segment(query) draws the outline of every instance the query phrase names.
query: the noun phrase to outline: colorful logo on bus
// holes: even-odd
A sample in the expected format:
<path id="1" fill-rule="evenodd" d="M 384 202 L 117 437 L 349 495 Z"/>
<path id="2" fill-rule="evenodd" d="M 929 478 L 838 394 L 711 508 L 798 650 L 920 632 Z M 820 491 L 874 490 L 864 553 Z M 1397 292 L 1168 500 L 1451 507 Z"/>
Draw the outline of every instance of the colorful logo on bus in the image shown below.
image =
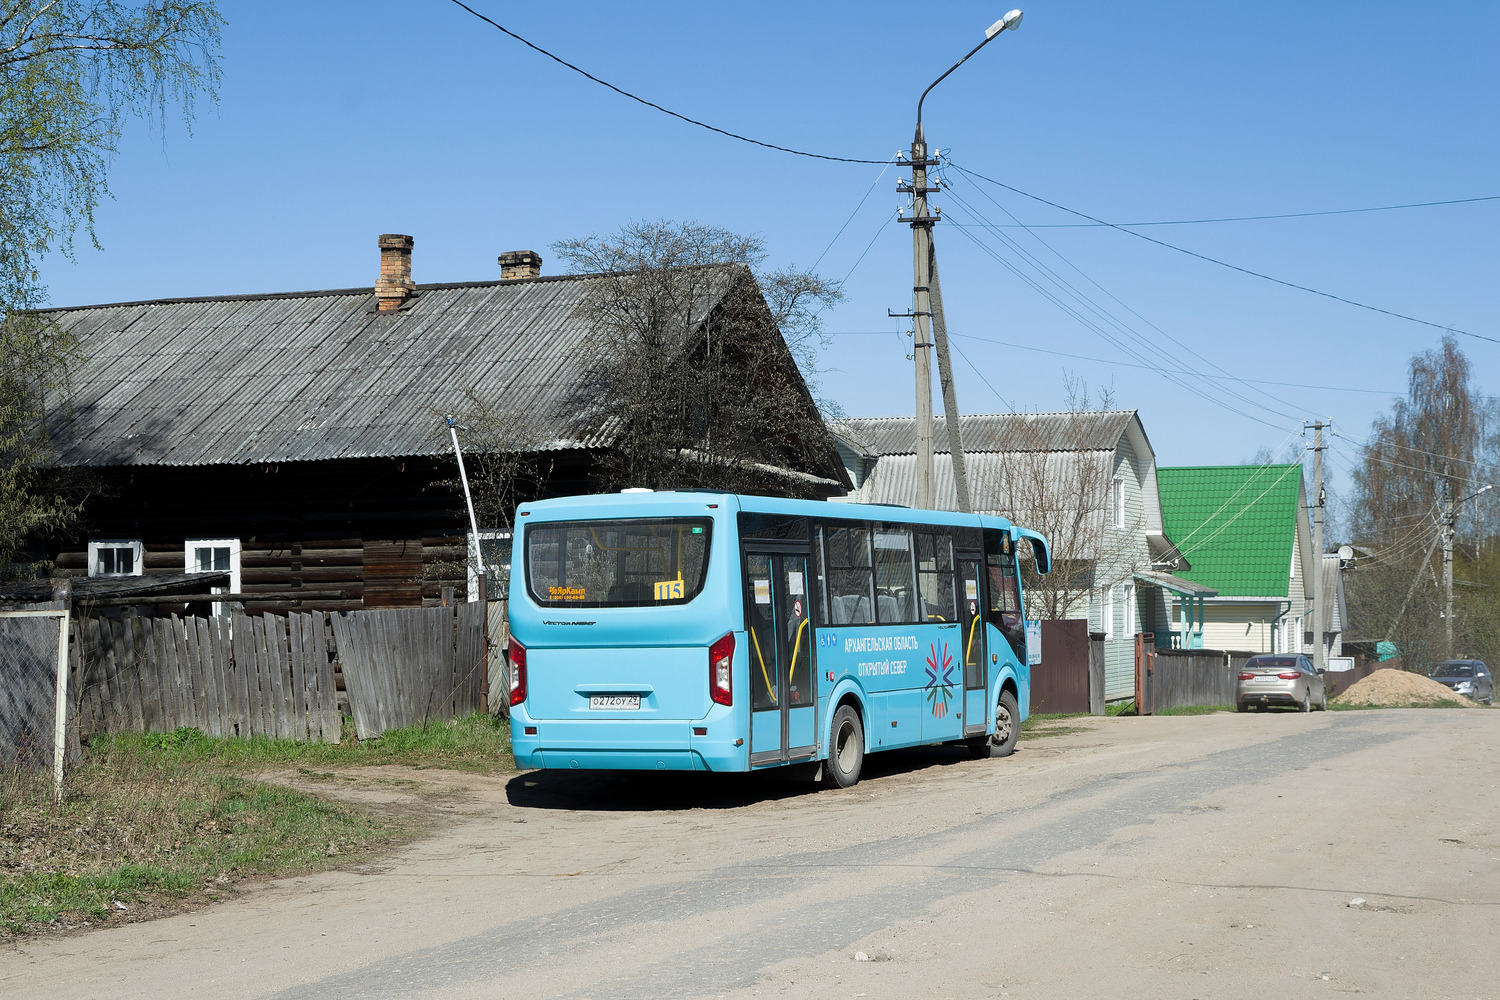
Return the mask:
<path id="1" fill-rule="evenodd" d="M 942 719 L 948 714 L 953 693 L 954 683 L 953 675 L 954 663 L 946 642 L 939 642 L 930 645 L 926 665 L 927 682 L 926 687 L 926 699 L 935 718 Z"/>

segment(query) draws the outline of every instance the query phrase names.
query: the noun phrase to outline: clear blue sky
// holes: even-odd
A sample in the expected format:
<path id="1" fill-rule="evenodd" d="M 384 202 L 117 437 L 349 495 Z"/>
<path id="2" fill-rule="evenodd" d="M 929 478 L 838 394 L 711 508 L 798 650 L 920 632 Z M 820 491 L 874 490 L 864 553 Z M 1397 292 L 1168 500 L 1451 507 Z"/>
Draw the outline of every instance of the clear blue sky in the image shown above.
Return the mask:
<path id="1" fill-rule="evenodd" d="M 550 243 L 640 218 L 694 219 L 764 236 L 776 264 L 812 265 L 865 194 L 881 168 L 806 160 L 731 141 L 627 101 L 535 54 L 444 0 L 228 3 L 221 105 L 202 116 L 191 138 L 172 122 L 163 139 L 140 125 L 125 140 L 97 226 L 102 248 L 50 260 L 44 275 L 56 304 L 371 285 L 379 232 L 413 234 L 418 282 L 493 278 L 500 251 L 536 248 L 556 271 Z M 1499 8 L 1487 3 L 1271 2 L 1255 3 L 1033 3 L 1020 30 L 999 38 L 934 91 L 925 111 L 929 139 L 961 165 L 1106 220 L 1128 222 L 1315 211 L 1500 194 Z M 1233 273 L 1106 229 L 1050 229 L 1004 233 L 1082 294 L 1075 311 L 1107 310 L 1116 347 L 1021 281 L 952 224 L 961 221 L 1056 223 L 1077 220 L 999 189 L 960 184 L 935 198 L 948 219 L 936 231 L 953 340 L 1006 402 L 957 356 L 959 403 L 967 412 L 1061 407 L 1065 369 L 1140 411 L 1162 465 L 1242 462 L 1321 416 L 1357 439 L 1391 396 L 1219 382 L 1194 396 L 1151 369 L 1165 366 L 1258 379 L 1402 392 L 1410 353 L 1435 345 L 1440 333 Z M 516 4 L 471 0 L 473 6 L 600 76 L 691 116 L 779 144 L 856 158 L 884 159 L 910 142 L 916 96 L 1008 8 L 1006 3 Z M 1145 229 L 1150 235 L 1275 276 L 1487 336 L 1500 336 L 1500 201 L 1401 212 Z M 852 415 L 906 414 L 914 405 L 910 363 L 894 330 L 910 299 L 910 230 L 888 221 L 900 201 L 891 168 L 818 267 L 847 281 L 847 300 L 829 315 L 826 392 Z M 1460 337 L 1481 389 L 1494 391 L 1500 345 Z M 1083 362 L 989 343 L 974 337 L 1149 367 Z M 987 229 L 967 232 L 1011 263 L 1025 258 Z M 1354 449 L 1345 441 L 1332 464 L 1336 485 Z M 1268 421 L 1269 427 L 1221 407 L 1222 400 Z"/>

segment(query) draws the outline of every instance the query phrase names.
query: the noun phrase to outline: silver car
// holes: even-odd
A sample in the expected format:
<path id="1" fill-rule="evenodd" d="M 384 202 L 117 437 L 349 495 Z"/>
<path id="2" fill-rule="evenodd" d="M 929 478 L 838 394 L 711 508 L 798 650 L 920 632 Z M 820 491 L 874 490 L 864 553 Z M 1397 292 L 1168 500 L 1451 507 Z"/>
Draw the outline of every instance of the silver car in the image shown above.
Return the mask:
<path id="1" fill-rule="evenodd" d="M 1433 668 L 1429 676 L 1459 694 L 1488 705 L 1493 703 L 1493 679 L 1484 662 L 1479 660 L 1465 659 L 1444 661 Z"/>
<path id="2" fill-rule="evenodd" d="M 1290 654 L 1256 655 L 1247 662 L 1238 675 L 1236 694 L 1236 707 L 1239 712 L 1276 705 L 1300 708 L 1302 712 L 1327 709 L 1327 692 L 1324 678 L 1305 656 Z"/>

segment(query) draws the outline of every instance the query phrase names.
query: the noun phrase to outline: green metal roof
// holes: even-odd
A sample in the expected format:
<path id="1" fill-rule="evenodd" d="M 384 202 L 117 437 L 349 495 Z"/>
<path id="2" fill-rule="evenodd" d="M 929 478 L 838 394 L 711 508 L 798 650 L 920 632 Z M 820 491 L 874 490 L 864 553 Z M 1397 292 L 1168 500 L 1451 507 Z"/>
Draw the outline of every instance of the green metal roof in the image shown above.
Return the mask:
<path id="1" fill-rule="evenodd" d="M 1221 596 L 1289 596 L 1291 558 L 1300 500 L 1301 466 L 1297 464 L 1158 468 L 1158 481 L 1165 531 L 1193 566 L 1179 575 L 1218 590 Z"/>

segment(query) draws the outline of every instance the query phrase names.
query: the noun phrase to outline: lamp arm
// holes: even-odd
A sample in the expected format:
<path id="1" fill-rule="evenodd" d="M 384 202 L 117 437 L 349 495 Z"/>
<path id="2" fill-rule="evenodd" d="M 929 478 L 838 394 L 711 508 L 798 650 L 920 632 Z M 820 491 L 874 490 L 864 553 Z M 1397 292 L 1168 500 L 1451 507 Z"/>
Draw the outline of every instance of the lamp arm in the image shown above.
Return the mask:
<path id="1" fill-rule="evenodd" d="M 967 54 L 940 76 L 924 90 L 919 100 L 917 110 L 917 127 L 920 132 L 922 119 L 922 106 L 928 93 L 954 71 L 1002 32 L 997 32 L 996 35 L 987 37 L 977 45 Z"/>

